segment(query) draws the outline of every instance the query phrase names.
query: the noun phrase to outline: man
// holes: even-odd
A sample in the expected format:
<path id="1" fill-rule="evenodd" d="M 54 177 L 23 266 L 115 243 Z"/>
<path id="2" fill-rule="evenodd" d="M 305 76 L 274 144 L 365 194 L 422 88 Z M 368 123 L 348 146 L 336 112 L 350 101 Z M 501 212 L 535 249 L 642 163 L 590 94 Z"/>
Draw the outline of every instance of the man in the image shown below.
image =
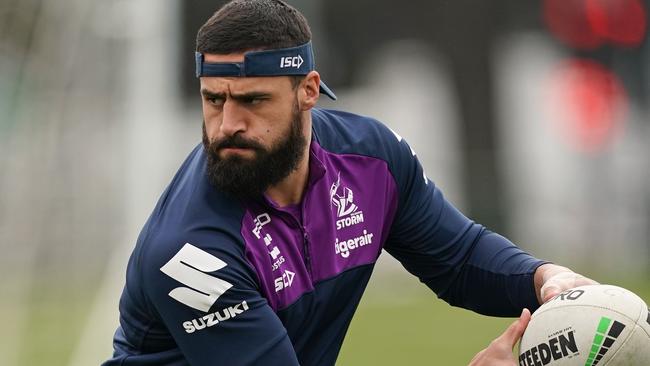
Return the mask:
<path id="1" fill-rule="evenodd" d="M 427 179 L 414 153 L 403 139 L 375 120 L 351 114 L 314 108 L 321 92 L 335 98 L 314 69 L 310 30 L 304 17 L 295 9 L 278 0 L 236 0 L 223 6 L 198 31 L 196 65 L 201 85 L 203 112 L 203 144 L 193 150 L 165 191 L 141 233 L 128 265 L 126 283 L 120 303 L 120 325 L 114 337 L 114 357 L 104 365 L 333 365 L 354 312 L 382 248 L 394 257 L 448 303 L 489 315 L 514 316 L 526 308 L 533 310 L 544 300 L 569 287 L 594 282 L 568 270 L 531 257 L 504 238 L 467 219 L 444 199 L 440 191 Z M 531 315 L 526 310 L 516 324 L 472 361 L 474 365 L 516 364 L 510 352 Z"/>

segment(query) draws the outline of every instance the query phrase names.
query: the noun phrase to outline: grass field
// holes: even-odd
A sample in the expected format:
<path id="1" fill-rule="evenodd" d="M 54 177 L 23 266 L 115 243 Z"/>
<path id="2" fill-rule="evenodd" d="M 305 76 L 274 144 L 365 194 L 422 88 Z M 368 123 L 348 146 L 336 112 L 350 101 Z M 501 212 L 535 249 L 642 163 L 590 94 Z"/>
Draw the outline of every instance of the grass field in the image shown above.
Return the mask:
<path id="1" fill-rule="evenodd" d="M 512 319 L 495 318 L 485 317 L 463 309 L 452 307 L 437 298 L 432 292 L 413 277 L 397 272 L 392 273 L 376 273 L 371 282 L 353 320 L 340 355 L 337 365 L 395 365 L 399 364 L 418 365 L 467 365 L 476 352 L 483 348 L 510 323 Z"/>
<path id="2" fill-rule="evenodd" d="M 414 278 L 401 269 L 393 269 L 376 271 L 353 320 L 342 349 L 337 365 L 347 366 L 364 365 L 466 365 L 472 357 L 505 329 L 512 319 L 489 318 L 447 305 Z M 87 322 L 97 322 L 97 319 L 89 319 L 88 309 L 92 301 L 89 291 L 48 287 L 41 287 L 33 290 L 30 300 L 26 330 L 19 335 L 19 358 L 10 366 L 64 366 L 68 364 L 81 335 L 81 330 Z M 650 283 L 639 277 L 633 280 L 617 279 L 610 276 L 592 276 L 603 281 L 622 286 L 634 291 L 648 302 L 650 301 Z M 95 340 L 110 350 L 111 329 L 100 339 Z M 97 355 L 96 365 L 109 355 Z M 5 309 L 4 318 L 11 317 L 11 311 Z"/>
<path id="3" fill-rule="evenodd" d="M 342 349 L 337 365 L 345 366 L 362 365 L 442 365 L 446 366 L 467 365 L 474 355 L 482 349 L 505 329 L 514 319 L 493 318 L 482 316 L 466 310 L 452 307 L 437 298 L 430 290 L 413 278 L 401 273 L 375 273 L 353 320 Z M 591 276 L 631 290 L 650 303 L 650 283 L 640 278 L 632 279 L 614 278 L 610 276 Z"/>

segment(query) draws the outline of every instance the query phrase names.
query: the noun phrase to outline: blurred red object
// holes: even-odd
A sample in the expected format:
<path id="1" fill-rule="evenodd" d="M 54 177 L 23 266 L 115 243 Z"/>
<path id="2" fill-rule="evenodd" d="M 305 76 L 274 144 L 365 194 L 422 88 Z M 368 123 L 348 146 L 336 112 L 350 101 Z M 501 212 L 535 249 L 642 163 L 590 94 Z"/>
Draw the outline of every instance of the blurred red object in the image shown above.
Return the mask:
<path id="1" fill-rule="evenodd" d="M 635 47 L 641 44 L 646 34 L 647 24 L 647 17 L 646 10 L 640 0 L 543 0 L 543 14 L 545 22 L 550 31 L 559 39 L 571 46 L 581 49 L 594 49 L 608 42 L 627 47 Z"/>
<path id="2" fill-rule="evenodd" d="M 623 129 L 628 107 L 628 99 L 622 84 L 614 73 L 595 61 L 574 59 L 564 63 L 556 70 L 551 80 L 550 91 L 550 109 L 554 120 L 562 135 L 572 147 L 584 152 L 594 153 L 601 151 L 610 145 Z"/>
<path id="3" fill-rule="evenodd" d="M 543 3 L 543 14 L 545 22 L 551 32 L 559 39 L 571 46 L 584 49 L 593 49 L 599 47 L 603 42 L 602 38 L 593 32 L 587 16 L 587 11 L 586 0 L 545 0 Z"/>
<path id="4" fill-rule="evenodd" d="M 635 47 L 641 44 L 646 34 L 647 22 L 646 12 L 642 3 L 638 0 L 586 0 L 587 11 L 587 15 L 593 32 L 602 38 L 622 46 Z"/>

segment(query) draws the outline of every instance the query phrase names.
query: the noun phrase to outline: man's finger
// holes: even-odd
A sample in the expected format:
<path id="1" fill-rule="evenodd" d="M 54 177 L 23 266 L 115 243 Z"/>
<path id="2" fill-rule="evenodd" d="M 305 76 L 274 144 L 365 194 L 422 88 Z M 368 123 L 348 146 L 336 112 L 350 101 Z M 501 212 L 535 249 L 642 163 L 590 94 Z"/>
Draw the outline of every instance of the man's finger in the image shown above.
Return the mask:
<path id="1" fill-rule="evenodd" d="M 510 325 L 503 334 L 499 337 L 499 341 L 505 342 L 510 348 L 514 348 L 514 347 L 522 336 L 531 318 L 531 314 L 528 309 L 524 309 L 519 319 Z"/>
<path id="2" fill-rule="evenodd" d="M 551 275 L 542 286 L 540 292 L 542 303 L 546 302 L 558 295 L 562 292 L 575 287 L 585 285 L 594 285 L 599 283 L 597 282 L 574 272 L 562 272 Z"/>
<path id="3" fill-rule="evenodd" d="M 551 299 L 558 295 L 562 292 L 562 290 L 559 286 L 555 285 L 549 285 L 543 289 L 542 294 L 542 301 L 545 303 Z"/>

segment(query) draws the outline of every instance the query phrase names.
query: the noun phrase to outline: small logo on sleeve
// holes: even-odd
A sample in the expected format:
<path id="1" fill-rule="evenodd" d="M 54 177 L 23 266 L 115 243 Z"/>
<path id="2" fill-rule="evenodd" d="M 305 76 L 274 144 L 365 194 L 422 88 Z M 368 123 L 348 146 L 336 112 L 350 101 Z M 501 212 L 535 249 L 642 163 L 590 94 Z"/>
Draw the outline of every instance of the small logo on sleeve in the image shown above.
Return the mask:
<path id="1" fill-rule="evenodd" d="M 170 291 L 168 295 L 178 301 L 190 307 L 207 313 L 217 299 L 234 285 L 228 282 L 208 274 L 219 270 L 227 266 L 225 262 L 209 253 L 187 242 L 160 270 L 168 276 L 188 287 L 177 287 Z"/>
<path id="2" fill-rule="evenodd" d="M 236 305 L 228 307 L 212 313 L 210 313 L 202 317 L 196 318 L 182 323 L 186 333 L 193 333 L 219 324 L 220 323 L 234 318 L 238 315 L 243 313 L 249 309 L 249 307 L 246 301 L 243 301 Z"/>

